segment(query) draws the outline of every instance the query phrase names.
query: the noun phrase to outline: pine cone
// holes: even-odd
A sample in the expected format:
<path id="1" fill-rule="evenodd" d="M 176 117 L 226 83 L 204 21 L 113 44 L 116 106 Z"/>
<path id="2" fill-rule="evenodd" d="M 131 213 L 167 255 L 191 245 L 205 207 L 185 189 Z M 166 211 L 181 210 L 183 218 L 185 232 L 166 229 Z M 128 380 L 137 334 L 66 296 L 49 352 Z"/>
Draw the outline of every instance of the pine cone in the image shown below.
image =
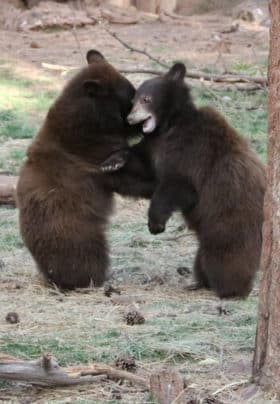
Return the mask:
<path id="1" fill-rule="evenodd" d="M 131 356 L 127 354 L 122 354 L 115 358 L 115 366 L 123 370 L 131 371 L 135 371 L 136 367 L 136 363 L 134 357 Z"/>
<path id="2" fill-rule="evenodd" d="M 142 314 L 135 310 L 133 311 L 129 311 L 125 316 L 125 318 L 127 325 L 131 325 L 142 324 L 145 322 L 145 319 Z"/>

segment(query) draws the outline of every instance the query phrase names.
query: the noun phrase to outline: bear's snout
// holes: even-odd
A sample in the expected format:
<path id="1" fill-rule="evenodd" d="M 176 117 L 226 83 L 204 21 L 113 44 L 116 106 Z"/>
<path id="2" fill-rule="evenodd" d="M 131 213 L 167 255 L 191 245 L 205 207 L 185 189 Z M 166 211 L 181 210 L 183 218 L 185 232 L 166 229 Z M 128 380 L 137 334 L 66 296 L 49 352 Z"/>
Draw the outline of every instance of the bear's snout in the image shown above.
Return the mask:
<path id="1" fill-rule="evenodd" d="M 134 122 L 134 113 L 132 112 L 127 116 L 127 120 L 130 125 L 132 125 Z"/>

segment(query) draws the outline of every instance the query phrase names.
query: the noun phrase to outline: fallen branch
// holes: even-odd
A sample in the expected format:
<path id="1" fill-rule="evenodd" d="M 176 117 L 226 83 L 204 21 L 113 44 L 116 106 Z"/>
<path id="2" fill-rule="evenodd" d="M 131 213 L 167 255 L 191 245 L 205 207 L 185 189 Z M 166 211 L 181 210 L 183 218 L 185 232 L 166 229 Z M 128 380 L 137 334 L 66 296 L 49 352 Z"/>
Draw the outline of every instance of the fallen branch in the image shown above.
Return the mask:
<path id="1" fill-rule="evenodd" d="M 205 73 L 201 71 L 187 70 L 185 77 L 202 80 L 215 82 L 218 83 L 227 83 L 231 84 L 242 83 L 253 83 L 257 84 L 264 87 L 267 83 L 267 79 L 263 77 L 253 76 L 240 75 L 226 74 L 215 74 Z M 125 74 L 133 74 L 138 73 L 156 75 L 161 75 L 165 73 L 164 71 L 155 69 L 147 69 L 143 68 L 135 69 L 123 68 L 118 70 Z"/>
<path id="2" fill-rule="evenodd" d="M 149 390 L 149 382 L 144 378 L 128 372 L 103 364 L 95 364 L 88 366 L 80 366 L 65 368 L 61 368 L 51 354 L 44 354 L 40 359 L 33 361 L 25 361 L 5 355 L 0 355 L 0 379 L 23 381 L 27 382 L 31 384 L 45 387 L 68 386 L 104 381 L 108 379 L 115 380 L 127 380 L 144 388 Z"/>
<path id="3" fill-rule="evenodd" d="M 148 381 L 144 378 L 129 372 L 122 370 L 116 369 L 108 365 L 102 364 L 94 364 L 90 366 L 80 366 L 67 369 L 70 371 L 79 371 L 82 376 L 93 375 L 106 375 L 108 379 L 113 380 L 126 380 L 146 388 L 149 389 L 149 385 Z"/>
<path id="4" fill-rule="evenodd" d="M 186 77 L 196 79 L 215 82 L 218 83 L 236 84 L 240 83 L 245 84 L 255 84 L 255 86 L 247 88 L 245 87 L 236 87 L 237 90 L 244 91 L 254 91 L 263 88 L 267 83 L 267 79 L 263 77 L 253 76 L 240 75 L 228 74 L 214 74 L 206 73 L 199 71 L 191 70 L 186 71 Z M 165 73 L 165 70 L 160 70 L 149 68 L 122 68 L 118 69 L 121 73 L 128 74 L 138 74 L 161 75 Z M 42 67 L 50 70 L 59 71 L 69 71 L 73 70 L 78 69 L 78 67 L 72 66 L 66 66 L 53 64 L 42 62 Z"/>
<path id="5" fill-rule="evenodd" d="M 17 359 L 0 360 L 0 379 L 23 381 L 36 385 L 47 387 L 66 386 L 89 383 L 98 382 L 107 378 L 107 375 L 91 376 L 85 376 L 77 375 L 73 376 L 67 373 L 66 369 L 60 368 L 56 361 L 52 357 L 50 354 L 44 354 L 41 358 L 35 361 L 21 361 Z"/>
<path id="6" fill-rule="evenodd" d="M 211 394 L 212 396 L 216 396 L 222 392 L 228 389 L 235 388 L 236 388 L 245 384 L 248 384 L 249 382 L 248 378 L 247 380 L 242 380 L 238 382 L 233 382 L 226 385 L 221 388 L 220 388 Z"/>

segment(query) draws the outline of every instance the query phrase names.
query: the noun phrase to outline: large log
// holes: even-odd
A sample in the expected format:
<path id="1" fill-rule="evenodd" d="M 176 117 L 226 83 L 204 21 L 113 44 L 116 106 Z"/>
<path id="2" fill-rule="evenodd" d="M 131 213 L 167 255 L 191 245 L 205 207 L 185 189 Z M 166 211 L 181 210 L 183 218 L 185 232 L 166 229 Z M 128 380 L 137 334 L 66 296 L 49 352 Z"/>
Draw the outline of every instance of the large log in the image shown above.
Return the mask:
<path id="1" fill-rule="evenodd" d="M 108 379 L 113 380 L 126 380 L 134 384 L 139 385 L 145 389 L 149 390 L 149 383 L 147 379 L 126 371 L 117 369 L 108 365 L 97 363 L 86 366 L 77 366 L 66 368 L 61 368 L 51 354 L 47 353 L 37 360 L 31 361 L 25 361 L 2 354 L 0 354 L 0 379 L 19 381 L 24 381 L 36 385 L 47 387 L 66 386 L 98 382 Z"/>

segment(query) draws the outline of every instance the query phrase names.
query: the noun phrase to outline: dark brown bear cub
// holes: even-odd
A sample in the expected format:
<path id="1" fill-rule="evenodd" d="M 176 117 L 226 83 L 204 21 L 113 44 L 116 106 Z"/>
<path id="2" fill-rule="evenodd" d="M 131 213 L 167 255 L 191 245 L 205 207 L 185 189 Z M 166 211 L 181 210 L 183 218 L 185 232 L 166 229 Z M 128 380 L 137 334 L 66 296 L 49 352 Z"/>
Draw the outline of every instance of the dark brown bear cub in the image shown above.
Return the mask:
<path id="1" fill-rule="evenodd" d="M 126 120 L 135 91 L 131 83 L 115 70 L 98 51 L 90 50 L 87 55 L 88 66 L 79 72 L 68 84 L 50 109 L 43 125 L 27 152 L 27 158 L 21 170 L 17 190 L 20 228 L 23 240 L 36 262 L 39 270 L 47 280 L 64 289 L 72 289 L 78 287 L 86 287 L 92 284 L 100 287 L 106 278 L 109 263 L 107 242 L 105 236 L 106 225 L 112 209 L 113 193 L 104 186 L 103 179 L 107 176 L 99 171 L 99 167 L 103 161 L 115 155 L 117 163 L 126 157 L 127 149 L 126 135 L 130 134 L 131 130 Z"/>
<path id="2" fill-rule="evenodd" d="M 212 288 L 219 297 L 245 297 L 249 294 L 255 274 L 259 264 L 262 240 L 263 202 L 265 187 L 265 173 L 264 168 L 253 151 L 249 149 L 248 145 L 217 111 L 209 107 L 197 108 L 192 101 L 189 88 L 184 82 L 185 68 L 184 64 L 175 64 L 166 75 L 146 81 L 138 89 L 134 98 L 134 106 L 127 120 L 132 124 L 142 122 L 145 137 L 136 150 L 132 149 L 131 153 L 138 154 L 140 149 L 149 160 L 157 179 L 158 185 L 152 197 L 149 212 L 149 229 L 154 234 L 164 231 L 166 223 L 174 210 L 180 210 L 191 228 L 195 230 L 199 241 L 199 247 L 195 261 L 194 271 L 198 287 Z"/>

